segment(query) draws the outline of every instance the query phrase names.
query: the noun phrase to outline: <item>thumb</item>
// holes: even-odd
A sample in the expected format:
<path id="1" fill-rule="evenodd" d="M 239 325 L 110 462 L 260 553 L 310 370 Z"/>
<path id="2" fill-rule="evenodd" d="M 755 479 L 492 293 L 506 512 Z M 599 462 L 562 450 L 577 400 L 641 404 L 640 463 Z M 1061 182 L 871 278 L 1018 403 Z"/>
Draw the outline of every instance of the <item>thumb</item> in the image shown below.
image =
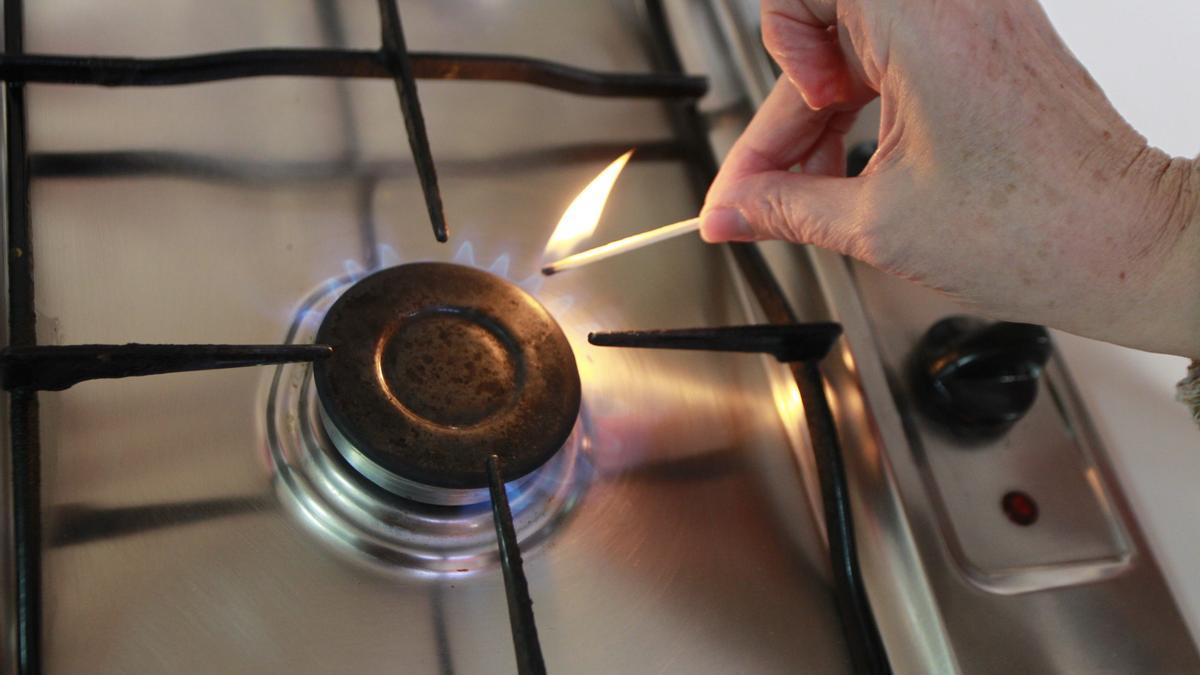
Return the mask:
<path id="1" fill-rule="evenodd" d="M 701 236 L 708 242 L 779 239 L 800 243 L 809 243 L 850 255 L 858 254 L 858 229 L 864 215 L 860 213 L 861 195 L 868 177 L 850 178 L 804 174 L 785 171 L 768 171 L 744 177 L 721 187 L 719 193 L 711 194 L 701 216 Z"/>

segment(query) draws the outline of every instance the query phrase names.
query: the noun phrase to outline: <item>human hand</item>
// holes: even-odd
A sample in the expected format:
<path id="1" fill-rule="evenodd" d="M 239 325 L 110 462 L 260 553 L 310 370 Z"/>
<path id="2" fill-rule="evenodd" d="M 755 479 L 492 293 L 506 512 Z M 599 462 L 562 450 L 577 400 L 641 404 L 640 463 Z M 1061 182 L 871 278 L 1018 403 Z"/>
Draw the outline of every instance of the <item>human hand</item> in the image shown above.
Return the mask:
<path id="1" fill-rule="evenodd" d="M 1150 350 L 1200 357 L 1200 165 L 1153 149 L 1117 113 L 1087 73 L 1063 45 L 1038 4 L 1030 0 L 762 0 L 764 42 L 785 73 L 725 161 L 704 206 L 702 234 L 707 241 L 781 239 L 827 247 L 958 297 L 978 312 L 999 318 L 1051 325 L 1072 332 Z M 883 100 L 878 150 L 860 178 L 844 178 L 843 138 L 859 109 L 878 96 Z"/>

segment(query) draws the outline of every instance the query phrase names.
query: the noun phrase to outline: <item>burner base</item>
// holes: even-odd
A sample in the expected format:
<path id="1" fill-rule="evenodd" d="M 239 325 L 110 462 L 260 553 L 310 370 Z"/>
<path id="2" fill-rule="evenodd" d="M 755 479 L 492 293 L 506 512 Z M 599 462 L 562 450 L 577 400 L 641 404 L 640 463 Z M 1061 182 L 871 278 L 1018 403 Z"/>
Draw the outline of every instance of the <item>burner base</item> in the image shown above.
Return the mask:
<path id="1" fill-rule="evenodd" d="M 285 364 L 273 370 L 265 395 L 267 455 L 280 501 L 296 520 L 349 561 L 384 574 L 463 574 L 496 567 L 499 562 L 491 512 L 486 504 L 475 503 L 474 490 L 467 497 L 452 490 L 425 485 L 420 495 L 382 487 L 354 467 L 328 433 L 310 364 Z M 586 408 L 582 408 L 575 425 L 562 446 L 544 465 L 507 485 L 517 534 L 524 551 L 544 541 L 562 524 L 589 486 L 592 472 L 587 456 L 591 433 Z M 349 282 L 312 296 L 299 310 L 286 342 L 298 344 L 312 343 L 324 315 Z M 485 487 L 482 501 L 488 501 Z"/>

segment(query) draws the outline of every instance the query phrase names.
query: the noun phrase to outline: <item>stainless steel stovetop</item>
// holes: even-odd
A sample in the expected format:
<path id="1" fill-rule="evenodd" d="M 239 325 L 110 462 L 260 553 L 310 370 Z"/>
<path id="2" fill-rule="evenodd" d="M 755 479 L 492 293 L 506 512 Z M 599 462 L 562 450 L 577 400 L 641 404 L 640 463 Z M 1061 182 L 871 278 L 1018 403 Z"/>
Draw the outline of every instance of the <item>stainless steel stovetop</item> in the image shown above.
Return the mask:
<path id="1" fill-rule="evenodd" d="M 44 345 L 128 342 L 257 344 L 308 341 L 336 293 L 374 268 L 436 259 L 481 267 L 523 285 L 551 311 L 573 344 L 583 386 L 583 414 L 549 481 L 512 493 L 541 642 L 551 672 L 844 672 L 851 664 L 834 606 L 813 468 L 796 387 L 783 369 L 758 357 L 598 349 L 584 339 L 589 330 L 734 325 L 762 319 L 724 249 L 683 238 L 544 280 L 537 274 L 546 240 L 570 198 L 625 148 L 641 148 L 616 185 L 593 244 L 694 215 L 699 202 L 666 105 L 655 98 L 595 98 L 513 83 L 421 80 L 419 89 L 452 234 L 447 245 L 433 240 L 391 81 L 271 77 L 171 87 L 119 88 L 34 84 L 27 86 L 37 340 Z M 47 672 L 509 672 L 516 666 L 490 519 L 478 510 L 399 509 L 348 488 L 324 467 L 308 366 L 292 365 L 85 382 L 61 393 L 41 393 L 41 662 Z M 934 320 L 957 311 L 944 300 L 822 252 L 766 245 L 766 255 L 803 318 L 843 322 L 847 337 L 824 366 L 851 477 L 860 552 L 876 620 L 896 672 L 1178 671 L 1197 667 L 1196 651 L 1060 365 L 1051 360 L 1035 410 L 993 446 L 964 450 L 915 412 L 902 373 L 911 346 Z M 380 19 L 371 2 L 165 2 L 41 0 L 24 8 L 26 52 L 154 57 L 264 47 L 378 48 Z M 465 1 L 400 3 L 409 49 L 530 55 L 601 71 L 653 72 L 653 35 L 639 2 Z M 682 0 L 665 4 L 687 71 L 712 77 L 712 91 L 702 102 L 718 153 L 728 146 L 770 73 L 755 45 L 754 13 L 738 2 Z M 1017 487 L 1039 498 L 1042 516 L 1032 527 L 1016 527 L 997 506 L 998 495 Z M 4 669 L 16 670 L 16 598 L 6 593 Z M 14 588 L 13 531 L 6 518 L 6 581 Z"/>

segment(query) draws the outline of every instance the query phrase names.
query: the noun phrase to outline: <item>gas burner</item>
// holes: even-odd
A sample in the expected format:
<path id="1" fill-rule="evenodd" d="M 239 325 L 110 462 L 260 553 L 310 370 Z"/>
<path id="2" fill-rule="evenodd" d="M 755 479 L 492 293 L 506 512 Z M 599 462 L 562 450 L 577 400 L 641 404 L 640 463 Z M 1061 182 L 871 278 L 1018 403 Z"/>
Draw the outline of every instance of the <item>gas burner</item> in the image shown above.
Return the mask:
<path id="1" fill-rule="evenodd" d="M 313 369 L 325 429 L 347 462 L 375 484 L 399 496 L 431 504 L 464 504 L 488 501 L 486 461 L 492 453 L 499 457 L 505 482 L 518 480 L 548 461 L 562 447 L 575 424 L 581 401 L 579 374 L 569 342 L 550 314 L 534 299 L 512 283 L 478 269 L 446 263 L 414 263 L 386 269 L 358 281 L 336 301 L 323 320 L 315 340 L 334 347 L 333 356 Z"/>
<path id="2" fill-rule="evenodd" d="M 361 279 L 343 278 L 322 288 L 301 305 L 285 341 L 289 344 L 315 343 L 319 331 L 366 335 L 370 328 L 356 314 L 393 327 L 362 346 L 338 345 L 342 355 L 355 352 L 377 367 L 361 386 L 403 402 L 417 379 L 399 380 L 413 361 L 394 352 L 400 346 L 423 349 L 425 386 L 435 379 L 434 367 L 457 378 L 445 391 L 448 395 L 470 388 L 448 355 L 422 340 L 455 332 L 467 334 L 446 337 L 464 353 L 489 362 L 478 380 L 497 380 L 497 373 L 511 373 L 512 391 L 506 397 L 487 390 L 468 397 L 473 410 L 448 412 L 439 400 L 425 396 L 385 410 L 393 423 L 418 428 L 410 433 L 440 442 L 410 462 L 429 462 L 439 448 L 480 459 L 474 474 L 465 460 L 451 465 L 468 467 L 451 476 L 473 480 L 453 487 L 425 473 L 426 482 L 394 472 L 389 451 L 407 457 L 408 451 L 388 445 L 365 445 L 378 435 L 346 434 L 336 424 L 320 380 L 327 377 L 345 383 L 346 374 L 318 373 L 307 363 L 282 364 L 272 375 L 265 404 L 268 455 L 282 501 L 301 523 L 351 557 L 378 570 L 447 573 L 474 572 L 499 561 L 487 488 L 470 487 L 486 484 L 486 456 L 495 452 L 507 463 L 504 471 L 516 534 L 525 550 L 548 538 L 580 499 L 590 477 L 588 415 L 580 400 L 578 375 L 570 348 L 554 321 L 535 299 L 505 280 L 474 268 L 440 263 L 416 263 L 383 270 Z M 531 401 L 530 387 L 542 387 L 562 417 L 538 416 L 538 438 L 546 439 L 539 452 L 498 437 L 478 449 L 465 444 L 461 438 L 500 423 L 521 401 Z M 546 381 L 550 371 L 566 379 L 566 389 L 557 391 Z M 353 391 L 340 405 L 379 405 L 378 400 L 363 404 Z M 551 438 L 550 423 L 566 425 Z M 392 294 L 408 295 L 410 304 L 405 305 Z"/>

